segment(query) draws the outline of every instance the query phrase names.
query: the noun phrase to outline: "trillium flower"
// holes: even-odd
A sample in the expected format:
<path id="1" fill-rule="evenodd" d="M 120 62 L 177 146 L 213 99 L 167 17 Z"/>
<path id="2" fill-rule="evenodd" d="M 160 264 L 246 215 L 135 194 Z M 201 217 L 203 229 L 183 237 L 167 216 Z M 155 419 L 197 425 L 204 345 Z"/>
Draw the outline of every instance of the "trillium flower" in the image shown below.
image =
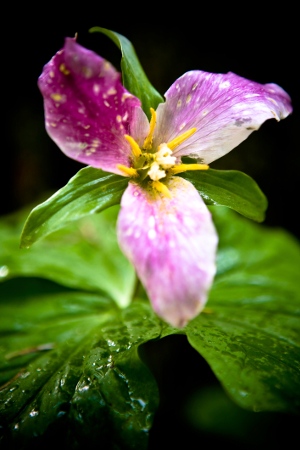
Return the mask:
<path id="1" fill-rule="evenodd" d="M 292 110 L 289 95 L 276 84 L 261 85 L 238 76 L 233 73 L 218 74 L 195 70 L 186 73 L 174 82 L 165 94 L 165 102 L 150 110 L 150 122 L 142 108 L 140 99 L 130 93 L 121 83 L 121 75 L 109 62 L 93 52 L 81 46 L 72 38 L 66 38 L 64 46 L 45 66 L 39 80 L 39 86 L 44 98 L 46 128 L 49 135 L 66 155 L 73 159 L 99 169 L 129 178 L 128 186 L 124 192 L 117 224 L 118 241 L 123 252 L 131 262 L 146 290 L 155 312 L 168 323 L 176 327 L 181 327 L 201 312 L 206 302 L 216 271 L 216 257 L 218 237 L 210 212 L 195 187 L 179 175 L 188 170 L 208 170 L 208 164 L 232 150 L 268 119 L 274 118 L 278 121 L 286 117 Z M 194 159 L 195 163 L 186 164 L 181 161 L 186 155 Z"/>

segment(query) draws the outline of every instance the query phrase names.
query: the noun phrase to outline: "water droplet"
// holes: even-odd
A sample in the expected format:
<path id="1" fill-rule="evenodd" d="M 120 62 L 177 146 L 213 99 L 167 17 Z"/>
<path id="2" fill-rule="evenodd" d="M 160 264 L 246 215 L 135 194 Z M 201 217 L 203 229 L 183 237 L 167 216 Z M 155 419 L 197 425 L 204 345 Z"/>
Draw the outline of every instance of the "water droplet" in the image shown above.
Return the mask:
<path id="1" fill-rule="evenodd" d="M 88 390 L 90 388 L 88 387 L 90 386 L 86 385 L 81 387 L 77 390 L 80 392 L 83 392 Z"/>
<path id="2" fill-rule="evenodd" d="M 17 385 L 15 386 L 14 386 L 8 390 L 10 391 L 11 392 L 12 392 L 18 388 L 20 386 Z"/>
<path id="3" fill-rule="evenodd" d="M 26 372 L 22 374 L 21 373 L 20 378 L 27 378 L 30 374 L 30 372 Z"/>
<path id="4" fill-rule="evenodd" d="M 147 402 L 145 402 L 141 399 L 136 399 L 139 404 L 141 405 L 143 411 L 144 407 L 145 409 L 146 403 Z"/>
<path id="5" fill-rule="evenodd" d="M 29 413 L 30 417 L 32 417 L 36 416 L 40 413 L 38 411 L 34 410 L 33 410 Z"/>
<path id="6" fill-rule="evenodd" d="M 148 237 L 151 241 L 152 240 L 156 238 L 156 232 L 152 227 L 148 232 Z"/>
<path id="7" fill-rule="evenodd" d="M 1 266 L 0 267 L 0 277 L 3 278 L 7 276 L 9 272 L 9 270 L 7 266 L 5 265 Z"/>
<path id="8" fill-rule="evenodd" d="M 242 391 L 239 391 L 239 393 L 242 397 L 246 397 L 248 394 L 248 392 L 244 391 L 240 390 Z"/>
<path id="9" fill-rule="evenodd" d="M 6 405 L 10 404 L 9 403 L 12 399 L 12 397 L 8 397 L 4 403 Z"/>

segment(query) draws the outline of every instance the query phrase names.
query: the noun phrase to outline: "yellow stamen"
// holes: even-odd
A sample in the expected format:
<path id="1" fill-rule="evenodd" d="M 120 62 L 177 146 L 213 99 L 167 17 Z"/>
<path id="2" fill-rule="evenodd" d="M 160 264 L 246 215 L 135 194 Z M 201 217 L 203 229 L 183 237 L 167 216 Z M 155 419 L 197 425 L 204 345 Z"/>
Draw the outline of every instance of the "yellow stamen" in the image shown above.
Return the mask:
<path id="1" fill-rule="evenodd" d="M 142 154 L 140 153 L 142 153 L 140 148 L 136 141 L 129 135 L 127 135 L 125 134 L 124 136 L 126 140 L 127 140 L 131 147 L 133 155 L 137 158 Z"/>
<path id="2" fill-rule="evenodd" d="M 183 142 L 186 140 L 197 131 L 197 128 L 191 128 L 191 129 L 180 135 L 171 141 L 167 143 L 167 146 L 172 150 L 173 150 Z"/>
<path id="3" fill-rule="evenodd" d="M 181 164 L 174 166 L 169 170 L 174 174 L 179 173 L 191 170 L 207 170 L 209 169 L 209 165 L 205 164 Z"/>
<path id="4" fill-rule="evenodd" d="M 152 184 L 154 188 L 165 196 L 169 198 L 172 198 L 171 192 L 169 190 L 166 185 L 159 181 L 153 181 Z"/>
<path id="5" fill-rule="evenodd" d="M 144 141 L 143 148 L 146 150 L 150 150 L 152 147 L 153 135 L 156 123 L 156 111 L 152 108 L 150 108 L 151 116 L 150 124 L 150 128 L 148 136 L 146 137 Z"/>
<path id="6" fill-rule="evenodd" d="M 139 176 L 138 175 L 138 171 L 137 173 L 136 169 L 122 165 L 123 164 L 117 164 L 117 168 L 126 174 L 126 176 L 135 177 Z"/>

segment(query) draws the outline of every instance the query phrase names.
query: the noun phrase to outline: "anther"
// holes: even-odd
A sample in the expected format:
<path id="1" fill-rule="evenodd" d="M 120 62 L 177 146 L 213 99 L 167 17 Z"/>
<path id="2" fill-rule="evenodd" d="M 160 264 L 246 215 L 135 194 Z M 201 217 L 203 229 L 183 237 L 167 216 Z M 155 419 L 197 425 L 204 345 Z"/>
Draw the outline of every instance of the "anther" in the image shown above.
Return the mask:
<path id="1" fill-rule="evenodd" d="M 131 147 L 133 155 L 137 158 L 142 154 L 140 153 L 142 153 L 140 148 L 136 141 L 129 135 L 125 134 L 124 136 L 126 140 L 127 140 Z"/>
<path id="2" fill-rule="evenodd" d="M 154 131 L 156 124 L 156 111 L 152 108 L 150 108 L 151 116 L 150 125 L 150 129 L 148 135 L 145 139 L 144 142 L 143 147 L 145 150 L 149 150 L 152 148 L 152 144 Z"/>
<path id="3" fill-rule="evenodd" d="M 159 181 L 154 181 L 153 180 L 152 185 L 157 191 L 161 193 L 165 196 L 169 198 L 173 198 L 172 197 L 170 190 L 169 190 L 166 185 Z"/>
<path id="4" fill-rule="evenodd" d="M 191 136 L 197 131 L 197 128 L 191 128 L 191 129 L 180 135 L 171 141 L 167 143 L 167 146 L 172 150 L 173 150 L 183 142 L 189 138 Z"/>
<path id="5" fill-rule="evenodd" d="M 171 168 L 170 171 L 173 174 L 175 174 L 191 170 L 207 170 L 209 169 L 209 165 L 205 164 L 178 164 L 180 165 L 176 165 Z"/>
<path id="6" fill-rule="evenodd" d="M 133 177 L 137 177 L 139 176 L 137 170 L 131 167 L 128 167 L 118 163 L 116 167 L 123 172 L 126 176 Z"/>

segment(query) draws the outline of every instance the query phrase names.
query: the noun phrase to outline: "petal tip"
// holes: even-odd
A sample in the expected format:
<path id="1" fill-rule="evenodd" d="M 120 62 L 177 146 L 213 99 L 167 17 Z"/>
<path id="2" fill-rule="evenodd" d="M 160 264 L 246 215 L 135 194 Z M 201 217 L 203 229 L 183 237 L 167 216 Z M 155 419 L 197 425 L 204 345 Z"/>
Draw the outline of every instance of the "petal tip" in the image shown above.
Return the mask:
<path id="1" fill-rule="evenodd" d="M 178 307 L 174 308 L 174 307 L 166 309 L 163 311 L 154 309 L 157 314 L 160 318 L 166 322 L 171 326 L 178 329 L 183 329 L 188 323 L 199 315 L 203 311 L 206 301 L 204 303 L 202 298 L 202 300 L 193 305 L 193 308 L 187 308 L 184 304 L 182 308 Z"/>

